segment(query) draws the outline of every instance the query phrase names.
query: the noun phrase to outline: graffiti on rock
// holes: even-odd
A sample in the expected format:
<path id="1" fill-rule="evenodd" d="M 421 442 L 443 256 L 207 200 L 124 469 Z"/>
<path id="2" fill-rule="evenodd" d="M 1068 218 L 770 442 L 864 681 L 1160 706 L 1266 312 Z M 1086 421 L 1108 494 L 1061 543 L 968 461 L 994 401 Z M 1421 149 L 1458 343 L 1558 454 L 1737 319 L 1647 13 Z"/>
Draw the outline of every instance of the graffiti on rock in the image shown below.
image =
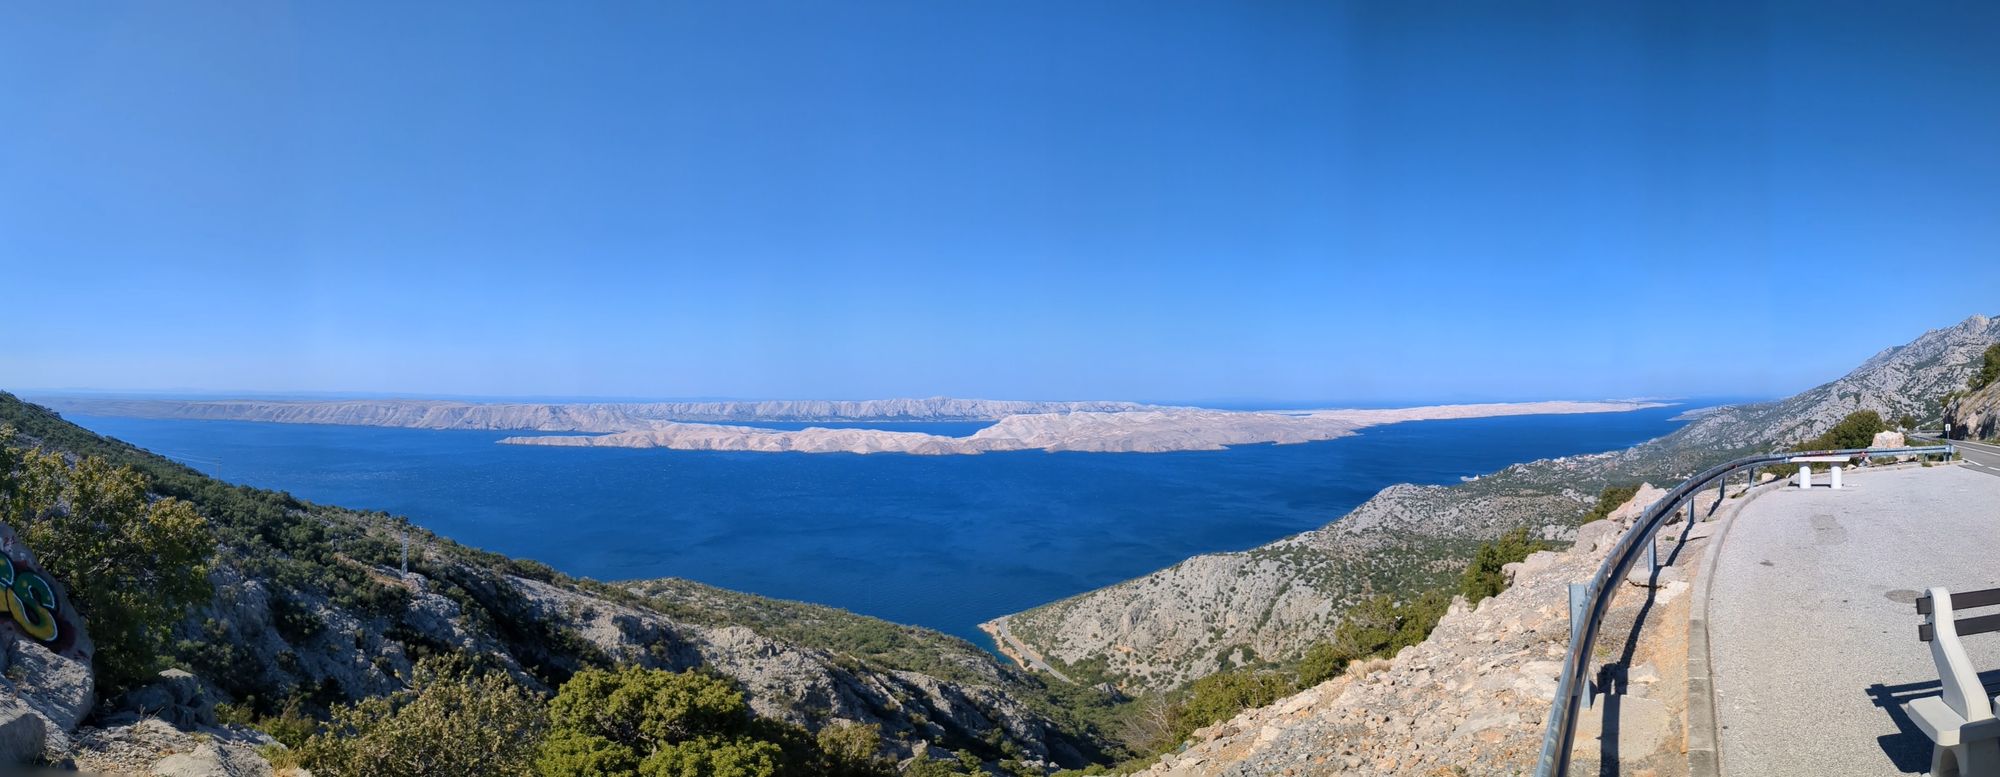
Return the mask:
<path id="1" fill-rule="evenodd" d="M 81 616 L 70 606 L 64 588 L 36 564 L 31 553 L 19 542 L 11 528 L 0 523 L 0 611 L 0 632 L 11 630 L 22 637 L 35 641 L 57 654 L 88 660 L 93 646 L 85 634 Z"/>

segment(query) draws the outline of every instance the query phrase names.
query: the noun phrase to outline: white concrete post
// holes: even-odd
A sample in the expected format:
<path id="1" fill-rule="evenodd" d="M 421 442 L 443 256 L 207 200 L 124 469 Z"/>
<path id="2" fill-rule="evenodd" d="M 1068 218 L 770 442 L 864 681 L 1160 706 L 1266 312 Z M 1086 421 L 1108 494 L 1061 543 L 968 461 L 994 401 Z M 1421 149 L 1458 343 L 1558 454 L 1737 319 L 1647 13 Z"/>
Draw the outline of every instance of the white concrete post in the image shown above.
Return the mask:
<path id="1" fill-rule="evenodd" d="M 1842 489 L 1842 471 L 1843 469 L 1841 465 L 1836 464 L 1831 466 L 1830 475 L 1830 484 L 1832 489 L 1837 490 Z"/>
<path id="2" fill-rule="evenodd" d="M 1811 469 L 1810 465 L 1801 465 L 1798 475 L 1798 481 L 1797 488 L 1802 489 L 1809 489 L 1811 486 Z"/>

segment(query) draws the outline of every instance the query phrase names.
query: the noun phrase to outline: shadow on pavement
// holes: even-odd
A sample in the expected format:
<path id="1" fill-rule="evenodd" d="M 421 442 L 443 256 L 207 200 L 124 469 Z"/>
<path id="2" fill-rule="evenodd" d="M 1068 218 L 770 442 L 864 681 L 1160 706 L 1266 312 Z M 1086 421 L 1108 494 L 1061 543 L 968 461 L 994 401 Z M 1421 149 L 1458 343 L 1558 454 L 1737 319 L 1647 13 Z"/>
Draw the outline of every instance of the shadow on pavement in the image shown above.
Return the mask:
<path id="1" fill-rule="evenodd" d="M 1942 687 L 1937 679 L 1923 681 L 1893 685 L 1876 684 L 1868 687 L 1866 691 L 1875 706 L 1884 710 L 1896 725 L 1899 733 L 1878 737 L 1878 744 L 1900 772 L 1921 773 L 1929 768 L 1933 743 L 1910 718 L 1903 706 L 1916 699 L 1939 694 Z M 2000 692 L 2000 669 L 1981 673 L 1979 677 L 1988 695 Z"/>

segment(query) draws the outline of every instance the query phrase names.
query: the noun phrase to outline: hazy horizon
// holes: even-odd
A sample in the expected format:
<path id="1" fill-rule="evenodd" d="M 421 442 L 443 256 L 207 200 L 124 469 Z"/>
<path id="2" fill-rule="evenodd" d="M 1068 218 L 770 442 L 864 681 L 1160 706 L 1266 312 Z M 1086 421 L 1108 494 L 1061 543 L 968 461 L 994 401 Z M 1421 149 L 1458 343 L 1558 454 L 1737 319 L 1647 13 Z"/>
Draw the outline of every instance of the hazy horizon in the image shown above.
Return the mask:
<path id="1" fill-rule="evenodd" d="M 1180 405 L 1233 410 L 1261 410 L 1343 408 L 1364 409 L 1453 404 L 1521 403 L 1563 401 L 1590 402 L 1658 402 L 1676 405 L 1706 406 L 1774 401 L 1783 397 L 1742 395 L 1596 397 L 1581 396 L 1430 398 L 1420 397 L 1398 400 L 1353 399 L 1173 398 L 1086 396 L 991 396 L 985 395 L 943 396 L 792 396 L 788 397 L 603 395 L 465 394 L 382 391 L 269 391 L 178 388 L 144 389 L 106 389 L 87 387 L 22 387 L 0 386 L 0 390 L 24 397 L 93 397 L 200 401 L 235 400 L 302 401 L 373 400 L 452 401 L 475 403 L 637 403 L 811 401 L 853 401 L 942 398 L 1011 401 L 1121 401 L 1152 405 Z"/>

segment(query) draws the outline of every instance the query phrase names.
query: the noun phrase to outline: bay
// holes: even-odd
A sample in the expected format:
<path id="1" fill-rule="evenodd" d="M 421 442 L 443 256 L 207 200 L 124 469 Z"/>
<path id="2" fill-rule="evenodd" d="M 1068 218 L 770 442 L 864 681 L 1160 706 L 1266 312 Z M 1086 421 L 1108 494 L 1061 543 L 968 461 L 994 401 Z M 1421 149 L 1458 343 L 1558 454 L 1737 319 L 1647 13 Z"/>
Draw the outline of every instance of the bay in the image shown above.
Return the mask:
<path id="1" fill-rule="evenodd" d="M 756 453 L 499 445 L 496 441 L 517 432 L 417 430 L 367 427 L 69 416 L 85 427 L 187 462 L 232 482 L 286 491 L 311 501 L 398 514 L 456 541 L 504 554 L 540 560 L 570 574 L 613 580 L 673 576 L 752 593 L 830 605 L 889 620 L 931 627 L 986 645 L 976 623 L 1154 571 L 1200 553 L 1244 549 L 1333 521 L 1385 486 L 1397 483 L 1449 484 L 1521 461 L 1618 449 L 1673 431 L 1683 406 L 1621 413 L 1529 416 L 1414 422 L 1369 428 L 1352 437 L 1308 444 L 1152 454 L 1012 452 L 965 456 Z M 966 435 L 983 424 L 901 422 L 870 427 Z"/>

